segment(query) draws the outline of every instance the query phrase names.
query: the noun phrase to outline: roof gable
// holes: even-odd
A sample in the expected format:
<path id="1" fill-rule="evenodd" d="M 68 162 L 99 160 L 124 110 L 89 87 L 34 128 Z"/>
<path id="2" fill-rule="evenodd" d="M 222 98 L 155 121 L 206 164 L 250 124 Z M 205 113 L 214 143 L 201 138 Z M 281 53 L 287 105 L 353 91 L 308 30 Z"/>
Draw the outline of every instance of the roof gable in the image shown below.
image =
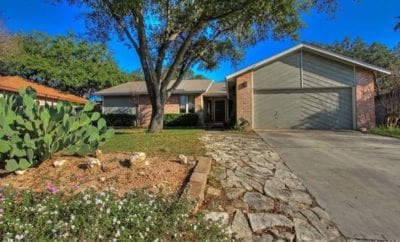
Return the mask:
<path id="1" fill-rule="evenodd" d="M 295 52 L 299 50 L 306 50 L 324 57 L 328 58 L 355 66 L 359 66 L 373 71 L 380 72 L 386 74 L 392 74 L 389 70 L 370 64 L 364 62 L 359 60 L 341 55 L 321 48 L 306 44 L 300 44 L 287 50 L 279 53 L 271 57 L 256 63 L 248 67 L 242 69 L 225 77 L 229 82 L 229 80 L 248 71 L 257 69 L 274 61 L 280 58 Z"/>

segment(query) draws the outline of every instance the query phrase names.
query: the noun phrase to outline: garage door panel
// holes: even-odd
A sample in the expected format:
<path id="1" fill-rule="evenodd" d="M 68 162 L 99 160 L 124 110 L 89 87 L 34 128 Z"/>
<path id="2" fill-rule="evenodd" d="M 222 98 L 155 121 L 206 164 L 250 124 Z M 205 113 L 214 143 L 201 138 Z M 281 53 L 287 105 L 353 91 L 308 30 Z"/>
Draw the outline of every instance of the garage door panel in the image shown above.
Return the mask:
<path id="1" fill-rule="evenodd" d="M 255 124 L 262 124 L 266 123 L 271 126 L 279 128 L 283 120 L 285 120 L 285 125 L 290 126 L 295 126 L 299 122 L 300 112 L 300 105 L 294 101 L 297 99 L 292 97 L 299 94 L 295 94 L 291 95 L 287 93 L 274 93 L 273 95 L 259 94 L 255 96 L 255 103 L 261 104 L 254 106 L 254 114 L 263 113 L 263 115 L 255 115 Z"/>
<path id="2" fill-rule="evenodd" d="M 352 88 L 340 88 L 336 89 L 328 88 L 318 89 L 306 89 L 255 91 L 254 96 L 254 128 L 284 128 L 307 129 L 353 129 L 352 100 Z"/>

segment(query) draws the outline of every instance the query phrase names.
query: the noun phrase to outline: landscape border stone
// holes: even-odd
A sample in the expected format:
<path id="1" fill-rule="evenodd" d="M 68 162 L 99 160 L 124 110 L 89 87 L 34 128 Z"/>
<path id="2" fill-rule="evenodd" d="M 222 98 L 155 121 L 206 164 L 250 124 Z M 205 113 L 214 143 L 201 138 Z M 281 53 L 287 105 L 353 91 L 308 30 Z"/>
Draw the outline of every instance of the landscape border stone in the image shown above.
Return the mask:
<path id="1" fill-rule="evenodd" d="M 211 169 L 211 165 L 212 161 L 211 158 L 207 157 L 197 157 L 198 162 L 197 163 L 191 175 L 186 187 L 186 191 L 185 193 L 187 198 L 191 201 L 195 203 L 195 212 L 204 199 L 204 194 L 206 189 L 207 179 Z"/>

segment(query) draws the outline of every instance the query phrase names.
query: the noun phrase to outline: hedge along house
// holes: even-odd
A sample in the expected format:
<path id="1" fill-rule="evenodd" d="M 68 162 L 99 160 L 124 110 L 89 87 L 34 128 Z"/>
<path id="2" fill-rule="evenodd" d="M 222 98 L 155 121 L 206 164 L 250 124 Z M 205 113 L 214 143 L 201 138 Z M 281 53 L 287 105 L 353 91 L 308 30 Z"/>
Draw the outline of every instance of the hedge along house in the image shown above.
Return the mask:
<path id="1" fill-rule="evenodd" d="M 177 114 L 194 113 L 198 114 L 201 125 L 207 124 L 222 123 L 228 120 L 228 111 L 225 83 L 217 83 L 210 80 L 202 79 L 194 79 L 192 80 L 183 80 L 173 92 L 166 104 L 164 110 L 165 114 Z M 135 81 L 126 83 L 102 90 L 96 93 L 98 95 L 102 97 L 102 111 L 104 114 L 115 113 L 129 113 L 135 115 L 139 126 L 146 125 L 150 122 L 151 114 L 151 105 L 146 86 L 144 81 Z"/>
<path id="2" fill-rule="evenodd" d="M 226 77 L 229 98 L 231 105 L 230 116 L 237 120 L 244 117 L 253 129 L 273 129 L 277 128 L 288 129 L 353 129 L 370 128 L 375 125 L 375 79 L 376 73 L 391 74 L 388 70 L 309 45 L 301 44 L 294 47 L 244 69 L 238 71 Z"/>
<path id="3" fill-rule="evenodd" d="M 39 84 L 23 78 L 19 76 L 0 76 L 0 96 L 8 94 L 14 94 L 18 93 L 21 88 L 31 87 L 36 90 L 37 99 L 42 106 L 46 103 L 51 106 L 55 105 L 58 101 L 69 102 L 77 106 L 83 106 L 87 101 L 87 99 L 74 95 L 64 92 L 60 91 L 56 89 Z"/>

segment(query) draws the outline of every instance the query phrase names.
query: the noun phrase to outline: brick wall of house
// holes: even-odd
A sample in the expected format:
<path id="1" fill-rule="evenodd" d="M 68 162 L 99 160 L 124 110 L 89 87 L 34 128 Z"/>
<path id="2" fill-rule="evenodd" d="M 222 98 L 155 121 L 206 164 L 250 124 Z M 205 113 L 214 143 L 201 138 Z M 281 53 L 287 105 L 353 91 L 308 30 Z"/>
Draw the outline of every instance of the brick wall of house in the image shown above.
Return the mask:
<path id="1" fill-rule="evenodd" d="M 147 96 L 149 95 L 141 95 L 139 98 L 139 104 L 137 112 L 137 117 L 138 125 L 140 126 L 147 125 L 149 122 L 151 118 L 151 111 L 152 109 L 149 97 Z"/>
<path id="2" fill-rule="evenodd" d="M 203 100 L 203 96 L 200 94 L 201 95 L 196 95 L 195 98 L 195 112 L 202 111 L 203 107 L 202 100 Z"/>
<path id="3" fill-rule="evenodd" d="M 150 122 L 152 109 L 150 100 L 148 95 L 141 95 L 139 98 L 139 108 L 137 118 L 138 121 L 140 126 L 142 126 L 146 125 Z M 164 108 L 164 113 L 179 113 L 179 95 L 172 95 L 168 100 Z"/>
<path id="4" fill-rule="evenodd" d="M 253 103 L 252 96 L 253 98 L 252 91 L 253 91 L 252 84 L 252 75 L 251 71 L 241 75 L 236 78 L 236 117 L 238 121 L 241 117 L 245 119 L 249 122 L 250 126 L 251 128 L 252 126 L 252 114 L 253 106 L 252 108 Z"/>
<path id="5" fill-rule="evenodd" d="M 358 68 L 356 68 L 355 78 L 356 80 L 356 111 L 357 129 L 366 128 L 371 128 L 375 126 L 375 90 L 374 74 L 370 71 Z"/>
<path id="6" fill-rule="evenodd" d="M 169 99 L 168 99 L 166 104 L 164 108 L 164 113 L 179 113 L 179 95 L 171 95 Z"/>
<path id="7" fill-rule="evenodd" d="M 203 99 L 203 95 L 201 94 L 195 96 L 195 111 L 198 115 L 199 116 L 199 120 L 200 124 L 204 125 L 204 120 Z"/>
<path id="8" fill-rule="evenodd" d="M 141 95 L 139 98 L 139 109 L 137 117 L 140 126 L 144 126 L 148 124 L 150 122 L 152 109 L 149 97 L 148 95 Z M 164 112 L 165 114 L 172 113 L 179 113 L 179 95 L 170 95 L 172 96 L 168 99 L 166 104 L 164 108 Z M 202 120 L 202 95 L 197 95 L 195 98 L 195 112 L 199 114 L 201 122 Z"/>

